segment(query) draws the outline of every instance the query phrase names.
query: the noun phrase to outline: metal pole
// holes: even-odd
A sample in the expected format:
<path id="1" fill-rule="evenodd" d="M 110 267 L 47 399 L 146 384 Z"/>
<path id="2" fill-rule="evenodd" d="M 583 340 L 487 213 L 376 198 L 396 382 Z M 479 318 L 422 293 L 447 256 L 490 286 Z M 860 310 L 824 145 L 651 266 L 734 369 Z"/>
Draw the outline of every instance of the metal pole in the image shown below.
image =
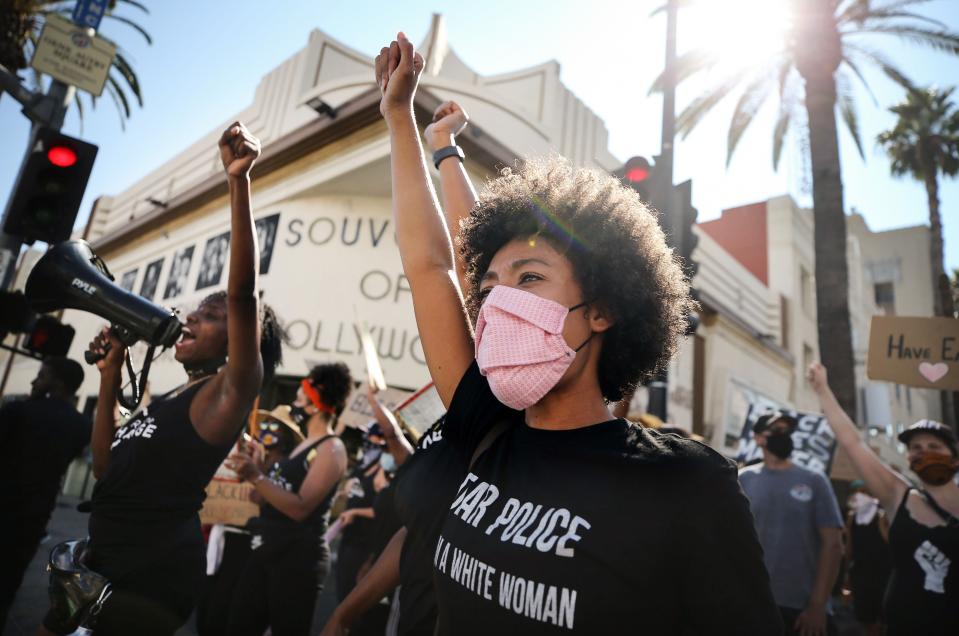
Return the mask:
<path id="1" fill-rule="evenodd" d="M 676 36 L 677 32 L 678 0 L 668 0 L 666 9 L 667 19 L 666 47 L 664 73 L 662 128 L 660 154 L 656 160 L 656 175 L 659 181 L 653 184 L 659 201 L 665 201 L 673 183 L 673 145 L 675 134 Z M 649 396 L 647 411 L 658 417 L 664 422 L 668 422 L 668 369 L 664 369 L 662 373 L 658 374 L 648 386 Z M 659 210 L 661 214 L 670 214 L 670 209 Z"/>

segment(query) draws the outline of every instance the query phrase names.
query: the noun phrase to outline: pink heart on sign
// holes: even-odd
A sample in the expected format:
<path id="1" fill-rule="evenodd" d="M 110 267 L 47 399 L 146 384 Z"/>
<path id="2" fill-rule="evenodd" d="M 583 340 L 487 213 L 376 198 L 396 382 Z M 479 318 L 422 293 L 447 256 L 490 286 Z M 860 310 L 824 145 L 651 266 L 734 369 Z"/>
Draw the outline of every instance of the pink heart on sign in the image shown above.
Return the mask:
<path id="1" fill-rule="evenodd" d="M 925 379 L 931 383 L 935 383 L 942 378 L 948 373 L 949 369 L 948 364 L 941 362 L 934 364 L 927 362 L 923 362 L 918 365 L 919 372 Z"/>

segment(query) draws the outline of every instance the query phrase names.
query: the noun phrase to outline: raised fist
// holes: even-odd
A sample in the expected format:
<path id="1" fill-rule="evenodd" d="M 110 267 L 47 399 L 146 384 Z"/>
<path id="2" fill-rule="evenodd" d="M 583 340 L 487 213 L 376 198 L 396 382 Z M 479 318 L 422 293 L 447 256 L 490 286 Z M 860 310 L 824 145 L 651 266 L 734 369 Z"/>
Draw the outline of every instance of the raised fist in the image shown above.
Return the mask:
<path id="1" fill-rule="evenodd" d="M 103 327 L 98 335 L 89 343 L 88 350 L 98 356 L 96 366 L 101 372 L 106 369 L 116 370 L 120 370 L 125 359 L 126 347 L 109 327 Z"/>
<path id="2" fill-rule="evenodd" d="M 466 127 L 469 121 L 468 114 L 454 101 L 445 101 L 438 106 L 434 113 L 432 123 L 425 129 L 424 136 L 432 151 L 435 151 L 453 144 L 456 136 Z"/>
<path id="3" fill-rule="evenodd" d="M 412 115 L 413 99 L 420 74 L 424 66 L 424 58 L 414 50 L 413 44 L 409 41 L 404 33 L 400 32 L 388 47 L 383 47 L 380 53 L 375 59 L 375 79 L 382 93 L 380 108 L 381 114 L 388 119 L 393 115 L 406 113 Z"/>
<path id="4" fill-rule="evenodd" d="M 945 594 L 944 582 L 948 572 L 951 560 L 934 545 L 927 540 L 919 546 L 914 554 L 914 558 L 925 573 L 924 589 L 933 593 Z"/>
<path id="5" fill-rule="evenodd" d="M 247 177 L 255 161 L 261 152 L 260 141 L 248 131 L 246 127 L 240 122 L 234 122 L 225 130 L 220 139 L 218 145 L 223 166 L 230 177 Z"/>
<path id="6" fill-rule="evenodd" d="M 820 362 L 813 362 L 809 367 L 807 371 L 807 379 L 814 390 L 818 393 L 828 388 L 828 377 L 826 368 Z"/>

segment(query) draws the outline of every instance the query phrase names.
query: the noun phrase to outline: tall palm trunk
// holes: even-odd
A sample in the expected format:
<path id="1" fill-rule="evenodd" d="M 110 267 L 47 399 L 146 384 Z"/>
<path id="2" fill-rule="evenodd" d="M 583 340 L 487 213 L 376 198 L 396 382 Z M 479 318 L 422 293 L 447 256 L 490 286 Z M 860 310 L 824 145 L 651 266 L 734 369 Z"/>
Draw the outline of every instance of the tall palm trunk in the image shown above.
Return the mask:
<path id="1" fill-rule="evenodd" d="M 856 421 L 856 383 L 849 306 L 846 232 L 836 119 L 836 91 L 835 74 L 841 59 L 841 41 L 837 24 L 833 17 L 833 3 L 829 0 L 815 0 L 804 4 L 797 25 L 797 41 L 807 43 L 797 51 L 797 68 L 805 83 L 805 107 L 807 111 L 813 184 L 816 294 L 819 347 L 820 358 L 829 371 L 830 383 L 840 405 Z"/>
<path id="2" fill-rule="evenodd" d="M 818 330 L 820 358 L 829 371 L 830 384 L 840 404 L 855 422 L 856 414 L 856 388 L 849 308 L 846 220 L 844 210 L 835 109 L 835 82 L 830 74 L 824 77 L 807 77 L 805 104 L 808 117 L 813 186 L 815 233 L 815 269 Z"/>
<path id="3" fill-rule="evenodd" d="M 928 199 L 930 234 L 930 267 L 935 316 L 954 317 L 954 307 L 949 280 L 944 270 L 943 259 L 943 242 L 941 220 L 939 209 L 937 169 L 934 163 L 926 159 L 920 158 L 921 169 Z M 948 391 L 941 391 L 940 396 L 943 422 L 955 429 L 957 424 L 955 410 L 955 393 Z"/>

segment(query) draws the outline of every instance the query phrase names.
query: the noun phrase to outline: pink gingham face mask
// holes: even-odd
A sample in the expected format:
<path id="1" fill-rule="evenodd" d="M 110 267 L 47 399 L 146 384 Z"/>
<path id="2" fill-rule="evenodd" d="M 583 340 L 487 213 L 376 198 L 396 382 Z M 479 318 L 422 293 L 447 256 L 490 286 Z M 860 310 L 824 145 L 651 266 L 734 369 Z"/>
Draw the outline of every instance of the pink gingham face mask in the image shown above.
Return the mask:
<path id="1" fill-rule="evenodd" d="M 504 285 L 497 285 L 491 291 L 481 307 L 476 324 L 475 352 L 479 370 L 488 380 L 492 391 L 499 401 L 514 410 L 523 410 L 537 403 L 557 384 L 574 359 L 576 352 L 588 342 L 589 338 L 575 350 L 568 346 L 562 334 L 565 321 L 570 312 L 588 303 L 582 303 L 571 308 L 528 292 Z"/>

